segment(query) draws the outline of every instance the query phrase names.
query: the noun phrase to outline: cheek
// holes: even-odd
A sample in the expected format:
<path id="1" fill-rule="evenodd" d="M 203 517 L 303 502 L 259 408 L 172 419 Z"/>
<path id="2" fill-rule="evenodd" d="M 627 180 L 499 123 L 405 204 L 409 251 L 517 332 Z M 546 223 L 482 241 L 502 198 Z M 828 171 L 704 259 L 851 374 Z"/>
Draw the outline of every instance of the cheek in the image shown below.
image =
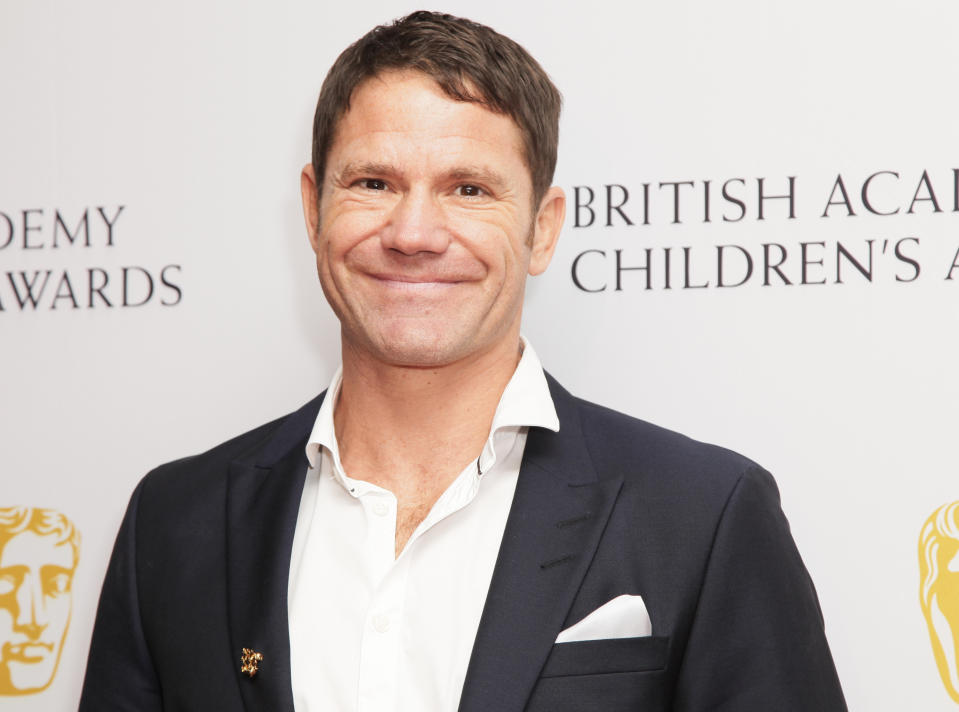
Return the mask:
<path id="1" fill-rule="evenodd" d="M 384 200 L 374 205 L 334 204 L 321 218 L 319 235 L 321 242 L 326 242 L 338 250 L 344 245 L 354 244 L 380 229 L 388 220 L 392 208 Z"/>
<path id="2" fill-rule="evenodd" d="M 369 254 L 375 247 L 376 222 L 349 218 L 345 218 L 332 223 L 323 233 L 326 239 L 321 239 L 316 255 L 318 268 L 321 273 L 334 273 L 345 265 L 363 260 L 363 254 Z"/>
<path id="3" fill-rule="evenodd" d="M 522 270 L 528 259 L 530 251 L 527 245 L 527 236 L 528 232 L 511 220 L 504 219 L 490 220 L 463 219 L 450 223 L 452 232 L 464 248 L 477 259 L 489 265 L 494 269 L 507 272 L 517 269 Z"/>

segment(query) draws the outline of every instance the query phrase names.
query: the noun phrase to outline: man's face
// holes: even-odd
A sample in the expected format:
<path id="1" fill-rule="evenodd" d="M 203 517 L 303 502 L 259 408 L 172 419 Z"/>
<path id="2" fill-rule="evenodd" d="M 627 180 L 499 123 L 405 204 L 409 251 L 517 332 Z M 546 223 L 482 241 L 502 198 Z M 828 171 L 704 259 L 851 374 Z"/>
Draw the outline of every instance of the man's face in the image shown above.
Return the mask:
<path id="1" fill-rule="evenodd" d="M 56 535 L 41 535 L 26 530 L 10 538 L 0 553 L 0 694 L 24 694 L 42 690 L 53 680 L 70 617 L 72 601 L 71 587 L 74 565 L 72 548 L 68 542 L 58 543 Z"/>
<path id="2" fill-rule="evenodd" d="M 326 163 L 316 221 L 316 187 L 309 167 L 304 172 L 304 205 L 323 291 L 341 322 L 345 348 L 387 364 L 411 366 L 439 366 L 508 349 L 516 352 L 526 274 L 539 274 L 548 264 L 563 217 L 563 198 L 560 189 L 552 189 L 534 212 L 531 176 L 525 162 L 521 134 L 513 120 L 474 103 L 453 101 L 429 78 L 417 72 L 388 72 L 365 82 L 353 94 L 350 110 L 340 120 Z"/>

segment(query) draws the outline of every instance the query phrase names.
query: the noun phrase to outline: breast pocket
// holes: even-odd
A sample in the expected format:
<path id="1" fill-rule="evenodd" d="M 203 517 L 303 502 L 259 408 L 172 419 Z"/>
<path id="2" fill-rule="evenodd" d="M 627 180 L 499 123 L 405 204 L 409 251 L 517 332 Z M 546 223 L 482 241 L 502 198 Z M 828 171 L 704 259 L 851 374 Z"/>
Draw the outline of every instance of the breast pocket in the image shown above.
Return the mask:
<path id="1" fill-rule="evenodd" d="M 668 656 L 669 638 L 649 636 L 629 638 L 562 643 L 554 645 L 526 707 L 526 712 L 632 712 L 639 710 L 651 712 L 669 709 L 668 675 L 666 669 Z"/>
<path id="2" fill-rule="evenodd" d="M 542 678 L 578 675 L 591 675 L 662 670 L 666 664 L 669 640 L 668 636 L 644 636 L 640 637 L 562 643 L 554 645 L 541 674 Z"/>

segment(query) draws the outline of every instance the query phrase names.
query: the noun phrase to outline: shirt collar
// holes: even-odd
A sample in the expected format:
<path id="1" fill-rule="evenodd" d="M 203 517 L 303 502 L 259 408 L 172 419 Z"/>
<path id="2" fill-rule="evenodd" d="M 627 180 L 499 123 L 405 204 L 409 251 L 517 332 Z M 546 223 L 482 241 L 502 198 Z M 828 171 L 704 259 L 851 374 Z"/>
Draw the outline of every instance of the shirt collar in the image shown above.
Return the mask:
<path id="1" fill-rule="evenodd" d="M 495 441 L 497 432 L 505 429 L 527 427 L 542 427 L 558 433 L 560 425 L 556 411 L 541 364 L 534 350 L 525 337 L 520 337 L 523 351 L 519 362 L 503 393 L 495 411 L 489 436 L 476 464 L 480 473 L 488 471 L 496 459 Z M 320 448 L 326 448 L 333 461 L 334 476 L 343 484 L 344 475 L 335 434 L 333 414 L 342 383 L 342 366 L 334 374 L 322 403 L 306 446 L 306 455 L 311 467 L 317 467 Z"/>
<path id="2" fill-rule="evenodd" d="M 559 431 L 559 422 L 540 361 L 532 347 L 525 338 L 521 337 L 523 350 L 521 358 L 514 373 L 506 387 L 495 411 L 489 436 L 477 461 L 477 469 L 480 474 L 487 472 L 497 460 L 497 434 L 502 432 L 511 433 L 522 427 L 541 427 L 554 431 Z"/>
<path id="3" fill-rule="evenodd" d="M 342 365 L 335 372 L 327 389 L 326 394 L 321 404 L 311 433 L 306 446 L 306 455 L 311 467 L 316 468 L 318 463 L 320 447 L 325 448 L 331 453 L 338 468 L 340 470 L 338 446 L 336 440 L 333 416 L 335 404 L 338 398 L 342 383 Z"/>

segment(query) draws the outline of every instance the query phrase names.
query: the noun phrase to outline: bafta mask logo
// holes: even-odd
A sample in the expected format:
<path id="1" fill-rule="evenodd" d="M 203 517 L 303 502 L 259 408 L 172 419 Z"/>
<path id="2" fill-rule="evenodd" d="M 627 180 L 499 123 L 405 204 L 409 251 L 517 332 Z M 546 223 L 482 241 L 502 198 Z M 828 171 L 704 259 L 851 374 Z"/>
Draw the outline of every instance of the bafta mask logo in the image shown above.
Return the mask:
<path id="1" fill-rule="evenodd" d="M 959 702 L 959 501 L 939 507 L 926 521 L 921 531 L 919 543 L 920 581 L 920 601 L 927 623 L 936 662 L 945 688 L 954 701 Z"/>
<path id="2" fill-rule="evenodd" d="M 79 556 L 79 533 L 68 518 L 55 510 L 21 507 L 0 508 L 0 695 L 22 695 L 36 693 L 46 689 L 54 679 L 71 616 L 72 604 L 72 582 Z"/>

